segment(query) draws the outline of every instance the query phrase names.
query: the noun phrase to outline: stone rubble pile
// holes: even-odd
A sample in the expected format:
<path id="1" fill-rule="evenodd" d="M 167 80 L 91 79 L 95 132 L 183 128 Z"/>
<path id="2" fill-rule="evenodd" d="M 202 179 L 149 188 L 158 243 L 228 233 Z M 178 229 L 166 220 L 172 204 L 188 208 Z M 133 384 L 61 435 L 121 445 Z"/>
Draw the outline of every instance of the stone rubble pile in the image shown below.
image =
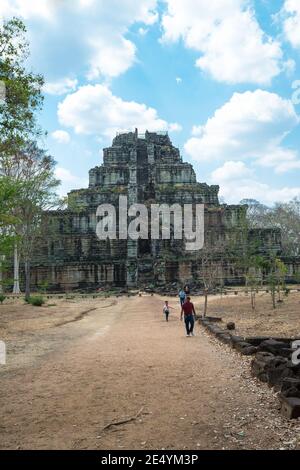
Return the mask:
<path id="1" fill-rule="evenodd" d="M 203 317 L 199 319 L 199 323 L 203 326 L 220 341 L 230 346 L 244 356 L 254 356 L 251 365 L 251 371 L 253 376 L 266 383 L 277 390 L 281 405 L 281 412 L 286 418 L 291 419 L 300 418 L 300 364 L 297 365 L 293 363 L 292 358 L 294 351 L 291 344 L 296 340 L 289 338 L 251 337 L 247 338 L 238 336 L 231 332 L 235 330 L 235 325 L 231 324 L 224 328 L 221 327 L 222 318 Z"/>

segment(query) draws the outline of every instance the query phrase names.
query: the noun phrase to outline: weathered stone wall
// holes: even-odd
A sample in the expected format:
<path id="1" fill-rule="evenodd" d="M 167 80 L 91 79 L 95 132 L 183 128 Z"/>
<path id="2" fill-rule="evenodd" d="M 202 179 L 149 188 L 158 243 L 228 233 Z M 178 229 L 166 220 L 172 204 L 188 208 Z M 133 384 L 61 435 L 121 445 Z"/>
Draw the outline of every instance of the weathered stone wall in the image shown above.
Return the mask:
<path id="1" fill-rule="evenodd" d="M 144 203 L 149 207 L 153 204 L 205 204 L 205 248 L 214 250 L 213 262 L 218 267 L 216 276 L 220 278 L 220 283 L 235 283 L 242 282 L 242 273 L 237 271 L 229 260 L 224 258 L 221 247 L 238 238 L 245 224 L 246 210 L 244 206 L 232 205 L 220 205 L 218 197 L 219 187 L 197 182 L 192 165 L 183 162 L 178 149 L 173 146 L 168 135 L 147 132 L 142 137 L 137 132 L 117 135 L 111 147 L 104 149 L 103 165 L 91 169 L 89 173 L 89 188 L 73 191 L 69 195 L 69 208 L 65 211 L 50 212 L 45 214 L 45 235 L 38 244 L 33 262 L 32 285 L 46 281 L 55 289 L 97 288 L 103 285 L 131 286 L 170 283 L 196 282 L 200 284 L 204 274 L 201 262 L 201 251 L 191 253 L 185 251 L 185 243 L 181 240 L 146 240 L 134 241 L 130 240 L 99 241 L 96 235 L 96 213 L 98 205 L 106 203 L 112 204 L 117 208 L 120 195 L 127 195 L 129 205 L 137 202 Z M 280 232 L 264 229 L 249 232 L 249 239 L 259 239 L 259 252 L 266 253 L 270 250 L 280 251 Z"/>

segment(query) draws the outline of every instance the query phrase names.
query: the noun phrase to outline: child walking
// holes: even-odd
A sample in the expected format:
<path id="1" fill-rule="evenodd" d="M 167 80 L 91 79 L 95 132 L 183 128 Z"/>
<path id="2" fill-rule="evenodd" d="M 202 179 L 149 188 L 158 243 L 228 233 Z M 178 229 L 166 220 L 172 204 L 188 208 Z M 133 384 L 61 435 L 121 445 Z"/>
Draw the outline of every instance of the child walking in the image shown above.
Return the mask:
<path id="1" fill-rule="evenodd" d="M 173 307 L 170 307 L 168 301 L 165 301 L 165 304 L 163 308 L 163 312 L 165 315 L 167 323 L 169 320 L 170 309 L 173 309 L 174 311 Z"/>

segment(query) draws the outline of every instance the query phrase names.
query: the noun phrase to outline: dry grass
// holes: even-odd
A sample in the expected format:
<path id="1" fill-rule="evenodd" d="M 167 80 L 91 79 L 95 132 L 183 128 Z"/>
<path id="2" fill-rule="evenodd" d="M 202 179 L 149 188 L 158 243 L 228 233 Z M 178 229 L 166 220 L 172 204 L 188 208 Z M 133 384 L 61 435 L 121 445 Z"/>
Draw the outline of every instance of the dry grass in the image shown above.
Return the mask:
<path id="1" fill-rule="evenodd" d="M 62 322 L 74 321 L 77 315 L 87 310 L 105 302 L 107 304 L 112 302 L 99 299 L 96 301 L 92 299 L 80 300 L 80 302 L 72 300 L 58 299 L 51 299 L 44 306 L 36 307 L 26 303 L 22 300 L 16 300 L 8 299 L 0 308 L 0 337 L 5 340 L 11 335 L 48 329 L 54 327 Z"/>
<path id="2" fill-rule="evenodd" d="M 300 292 L 291 292 L 288 297 L 284 297 L 283 303 L 277 304 L 277 308 L 273 310 L 270 294 L 264 293 L 260 293 L 256 295 L 256 310 L 252 311 L 250 296 L 240 291 L 237 296 L 232 294 L 222 298 L 210 297 L 209 302 L 208 315 L 212 315 L 221 316 L 225 323 L 232 321 L 236 323 L 237 333 L 243 336 L 266 336 L 289 337 L 300 337 Z M 201 313 L 202 306 L 198 298 L 195 303 L 199 305 L 198 309 Z"/>

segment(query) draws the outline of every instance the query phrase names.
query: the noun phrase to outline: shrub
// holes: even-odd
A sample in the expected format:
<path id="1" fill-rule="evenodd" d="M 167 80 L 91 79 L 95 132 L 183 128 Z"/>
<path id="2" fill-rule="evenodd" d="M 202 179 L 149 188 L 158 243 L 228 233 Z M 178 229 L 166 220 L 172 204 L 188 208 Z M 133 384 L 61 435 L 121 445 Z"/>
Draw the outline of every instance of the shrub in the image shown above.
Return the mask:
<path id="1" fill-rule="evenodd" d="M 6 298 L 4 295 L 0 294 L 0 301 L 1 305 L 2 305 Z"/>
<path id="2" fill-rule="evenodd" d="M 43 297 L 41 296 L 32 296 L 28 299 L 28 303 L 34 306 L 41 306 L 45 304 L 45 301 Z"/>
<path id="3" fill-rule="evenodd" d="M 287 298 L 288 297 L 290 293 L 290 289 L 288 288 L 286 288 L 284 294 Z"/>

